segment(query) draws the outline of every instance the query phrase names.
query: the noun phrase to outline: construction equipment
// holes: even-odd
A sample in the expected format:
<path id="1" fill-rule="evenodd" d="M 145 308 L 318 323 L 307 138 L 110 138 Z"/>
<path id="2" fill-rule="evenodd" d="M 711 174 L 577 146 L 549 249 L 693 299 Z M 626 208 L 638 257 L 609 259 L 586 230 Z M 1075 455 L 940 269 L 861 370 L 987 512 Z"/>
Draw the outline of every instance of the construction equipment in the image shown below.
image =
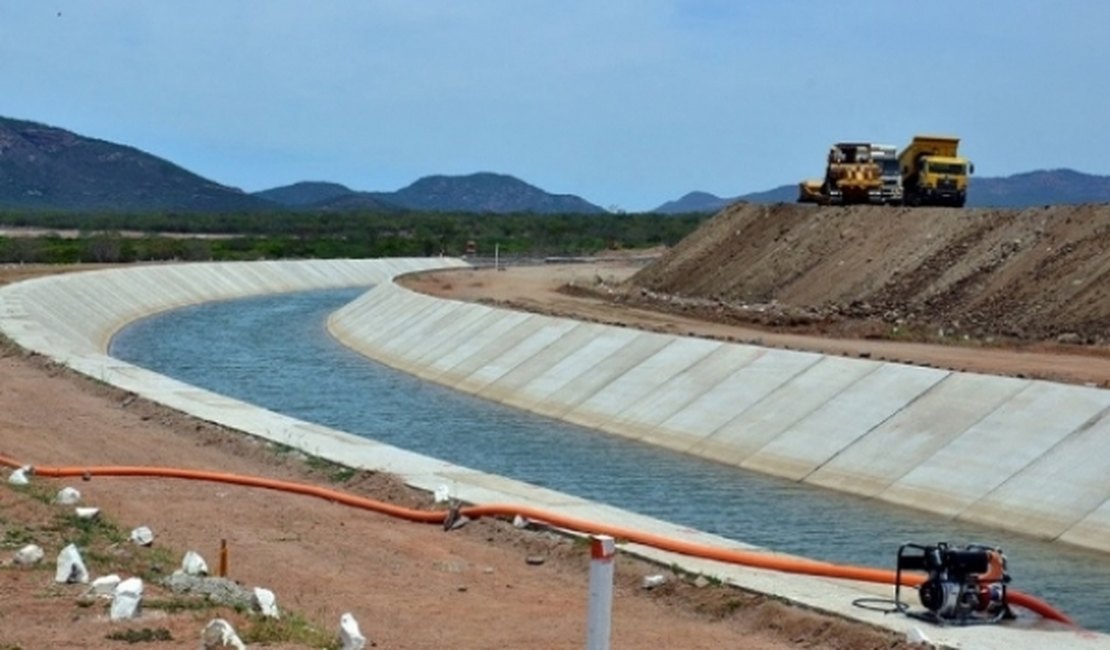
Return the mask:
<path id="1" fill-rule="evenodd" d="M 935 205 L 963 207 L 966 201 L 968 180 L 975 167 L 966 159 L 958 155 L 959 139 L 954 137 L 917 135 L 899 156 L 905 204 L 914 206 L 923 205 Z"/>
<path id="2" fill-rule="evenodd" d="M 931 546 L 904 544 L 899 549 L 897 557 L 894 608 L 916 618 L 939 624 L 955 623 L 960 625 L 994 623 L 1013 616 L 1007 601 L 1007 584 L 1011 581 L 1002 549 L 975 544 L 957 548 L 942 542 Z M 915 612 L 901 599 L 902 571 L 925 571 L 928 578 L 918 586 L 920 600 L 927 612 Z"/>
<path id="3" fill-rule="evenodd" d="M 871 144 L 871 158 L 879 166 L 882 185 L 880 190 L 882 203 L 892 205 L 901 205 L 903 201 L 903 185 L 897 148 L 893 145 Z"/>
<path id="4" fill-rule="evenodd" d="M 881 166 L 873 159 L 872 145 L 867 143 L 841 142 L 833 145 L 829 150 L 824 180 L 807 180 L 800 183 L 798 201 L 826 205 L 858 204 L 863 203 L 883 203 L 883 183 Z"/>

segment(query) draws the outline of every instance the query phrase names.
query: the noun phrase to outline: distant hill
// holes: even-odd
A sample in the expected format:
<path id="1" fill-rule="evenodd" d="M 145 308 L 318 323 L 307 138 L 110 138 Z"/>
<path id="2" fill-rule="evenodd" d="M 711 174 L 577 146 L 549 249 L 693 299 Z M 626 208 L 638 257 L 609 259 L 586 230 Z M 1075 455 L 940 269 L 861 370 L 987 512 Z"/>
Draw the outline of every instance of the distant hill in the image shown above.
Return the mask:
<path id="1" fill-rule="evenodd" d="M 355 191 L 341 184 L 329 182 L 309 181 L 305 181 L 253 193 L 254 196 L 288 207 L 300 207 L 329 201 L 355 193 Z"/>
<path id="2" fill-rule="evenodd" d="M 332 183 L 304 182 L 254 193 L 259 197 L 268 199 L 289 207 L 335 211 L 400 208 L 421 211 L 492 213 L 603 213 L 604 209 L 576 196 L 567 194 L 552 194 L 509 175 L 482 172 L 468 175 L 456 176 L 437 175 L 421 178 L 408 186 L 394 192 L 356 192 L 342 185 Z"/>
<path id="3" fill-rule="evenodd" d="M 406 209 L 394 203 L 383 199 L 389 197 L 389 193 L 373 192 L 361 192 L 353 191 L 348 194 L 321 201 L 305 207 L 326 212 L 375 211 L 381 212 L 400 211 Z"/>
<path id="4" fill-rule="evenodd" d="M 795 201 L 797 197 L 797 185 L 783 185 L 770 190 L 746 194 L 730 198 L 720 197 L 710 193 L 698 191 L 688 193 L 676 201 L 667 202 L 651 211 L 656 213 L 669 214 L 678 214 L 696 212 L 716 212 L 733 203 L 743 201 L 754 203 L 768 203 L 791 202 Z"/>
<path id="5" fill-rule="evenodd" d="M 967 207 L 989 207 L 1022 208 L 1035 206 L 1110 202 L 1110 176 L 1092 175 L 1069 169 L 1029 171 L 1005 177 L 973 177 L 970 184 Z M 675 201 L 668 202 L 651 211 L 666 214 L 693 212 L 717 212 L 732 203 L 740 201 L 765 204 L 796 201 L 797 185 L 783 185 L 770 190 L 742 195 L 732 198 L 722 198 L 706 192 L 692 192 Z"/>
<path id="6" fill-rule="evenodd" d="M 392 193 L 377 195 L 382 199 L 400 206 L 416 210 L 441 211 L 461 211 L 483 213 L 575 213 L 586 214 L 607 212 L 602 208 L 571 194 L 552 194 L 509 175 L 481 172 L 468 175 L 458 176 L 435 175 L 422 178 L 408 186 Z"/>
<path id="7" fill-rule="evenodd" d="M 678 214 L 698 212 L 717 212 L 733 201 L 710 193 L 701 191 L 693 191 L 676 200 L 664 203 L 650 212 L 666 214 Z"/>
<path id="8" fill-rule="evenodd" d="M 66 130 L 32 122 L 0 117 L 0 208 L 75 211 L 157 211 L 208 212 L 251 211 L 274 209 L 272 203 L 201 177 L 167 161 L 134 148 L 78 135 Z"/>
<path id="9" fill-rule="evenodd" d="M 1069 169 L 1031 171 L 1000 178 L 982 177 L 973 177 L 969 187 L 968 206 L 979 207 L 1011 207 L 1018 208 L 1045 205 L 1110 202 L 1110 176 L 1092 175 Z"/>

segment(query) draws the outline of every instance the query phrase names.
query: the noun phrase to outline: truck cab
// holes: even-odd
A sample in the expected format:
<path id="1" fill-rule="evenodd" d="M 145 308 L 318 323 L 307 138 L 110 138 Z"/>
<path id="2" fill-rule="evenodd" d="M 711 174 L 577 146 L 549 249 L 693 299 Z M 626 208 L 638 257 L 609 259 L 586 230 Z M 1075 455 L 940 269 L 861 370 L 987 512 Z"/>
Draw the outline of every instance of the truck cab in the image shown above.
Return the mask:
<path id="1" fill-rule="evenodd" d="M 879 165 L 882 184 L 880 194 L 882 203 L 892 205 L 901 205 L 903 201 L 903 191 L 902 176 L 897 149 L 894 145 L 870 144 L 871 157 L 874 162 Z"/>
<path id="2" fill-rule="evenodd" d="M 958 155 L 958 139 L 944 136 L 916 136 L 899 156 L 906 205 L 933 205 L 963 207 L 966 201 L 969 176 L 974 172 L 974 166 L 966 159 Z"/>

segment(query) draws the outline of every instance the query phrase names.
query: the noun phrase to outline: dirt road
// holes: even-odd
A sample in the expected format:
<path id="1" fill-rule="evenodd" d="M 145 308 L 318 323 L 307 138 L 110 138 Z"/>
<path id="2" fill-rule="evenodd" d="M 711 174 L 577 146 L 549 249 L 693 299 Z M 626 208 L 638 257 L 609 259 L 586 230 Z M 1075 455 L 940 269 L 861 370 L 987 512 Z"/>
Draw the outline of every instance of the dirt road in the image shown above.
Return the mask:
<path id="1" fill-rule="evenodd" d="M 153 480 L 104 479 L 68 482 L 81 490 L 83 503 L 102 508 L 102 522 L 82 525 L 49 500 L 66 482 L 36 478 L 30 488 L 0 487 L 0 648 L 120 648 L 127 643 L 107 637 L 171 638 L 143 644 L 153 648 L 196 648 L 201 626 L 216 615 L 230 619 L 250 643 L 274 648 L 333 647 L 340 614 L 351 611 L 376 648 L 581 648 L 585 634 L 587 551 L 581 544 L 542 532 L 518 531 L 506 522 L 482 520 L 447 534 L 439 527 L 405 523 L 310 499 L 229 486 Z M 312 482 L 411 505 L 430 506 L 428 495 L 411 491 L 387 475 L 351 473 L 166 409 L 81 376 L 0 341 L 0 453 L 34 464 L 142 464 L 215 469 Z M 903 648 L 889 633 L 808 612 L 721 586 L 695 587 L 663 568 L 620 557 L 613 636 L 614 648 Z M 177 567 L 185 550 L 198 550 L 214 569 L 221 538 L 229 543 L 229 576 L 247 587 L 262 586 L 273 590 L 286 614 L 279 625 L 264 624 L 242 611 L 208 604 L 158 588 L 156 580 Z M 80 542 L 94 577 L 112 572 L 145 577 L 147 607 L 140 621 L 109 623 L 104 603 L 81 599 L 83 587 L 54 584 L 53 558 L 68 541 Z M 48 560 L 38 568 L 14 567 L 8 561 L 15 550 L 31 541 L 45 547 Z M 128 530 L 143 524 L 157 535 L 153 548 L 139 548 L 125 541 Z M 24 267 L 0 270 L 0 283 L 64 269 Z M 666 586 L 647 592 L 638 585 L 644 574 L 662 572 L 672 579 Z"/>

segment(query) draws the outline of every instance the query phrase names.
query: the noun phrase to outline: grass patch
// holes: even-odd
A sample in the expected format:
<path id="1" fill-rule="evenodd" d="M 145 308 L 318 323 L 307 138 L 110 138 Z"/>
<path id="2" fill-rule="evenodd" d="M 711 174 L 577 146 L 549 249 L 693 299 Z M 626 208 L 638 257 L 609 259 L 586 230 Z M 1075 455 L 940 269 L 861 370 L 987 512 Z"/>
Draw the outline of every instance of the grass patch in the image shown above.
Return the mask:
<path id="1" fill-rule="evenodd" d="M 131 629 L 115 631 L 106 635 L 105 638 L 109 640 L 114 640 L 123 641 L 129 644 L 164 641 L 172 641 L 173 637 L 169 630 L 165 628 L 144 628 L 140 629 Z"/>
<path id="2" fill-rule="evenodd" d="M 353 469 L 316 456 L 308 456 L 305 461 L 305 464 L 314 471 L 324 474 L 330 482 L 337 483 L 345 483 L 350 481 L 356 475 L 357 471 Z"/>
<path id="3" fill-rule="evenodd" d="M 287 455 L 292 453 L 297 450 L 289 445 L 283 443 L 271 441 L 269 444 L 273 453 L 279 456 Z"/>
<path id="4" fill-rule="evenodd" d="M 39 483 L 32 482 L 27 485 L 9 485 L 10 488 L 16 492 L 22 494 L 42 503 L 49 505 L 53 505 L 56 494 L 50 486 Z"/>
<path id="5" fill-rule="evenodd" d="M 7 548 L 13 548 L 17 549 L 30 544 L 35 543 L 35 536 L 33 531 L 30 527 L 18 526 L 6 529 L 0 542 L 0 546 Z"/>
<path id="6" fill-rule="evenodd" d="M 82 518 L 75 515 L 66 513 L 57 515 L 54 530 L 60 533 L 66 540 L 82 548 L 88 548 L 99 542 L 106 542 L 110 544 L 118 544 L 127 540 L 127 536 L 113 522 L 100 516 L 89 518 Z"/>
<path id="7" fill-rule="evenodd" d="M 140 577 L 146 582 L 155 582 L 169 573 L 176 564 L 175 556 L 168 548 L 147 548 L 143 554 L 146 557 L 136 558 L 136 564 L 132 568 L 132 572 Z"/>
<path id="8" fill-rule="evenodd" d="M 256 644 L 265 645 L 282 643 L 300 645 L 323 650 L 339 650 L 340 644 L 337 635 L 323 630 L 313 625 L 297 614 L 283 613 L 283 619 L 262 618 L 254 619 L 238 633 L 245 644 Z"/>

